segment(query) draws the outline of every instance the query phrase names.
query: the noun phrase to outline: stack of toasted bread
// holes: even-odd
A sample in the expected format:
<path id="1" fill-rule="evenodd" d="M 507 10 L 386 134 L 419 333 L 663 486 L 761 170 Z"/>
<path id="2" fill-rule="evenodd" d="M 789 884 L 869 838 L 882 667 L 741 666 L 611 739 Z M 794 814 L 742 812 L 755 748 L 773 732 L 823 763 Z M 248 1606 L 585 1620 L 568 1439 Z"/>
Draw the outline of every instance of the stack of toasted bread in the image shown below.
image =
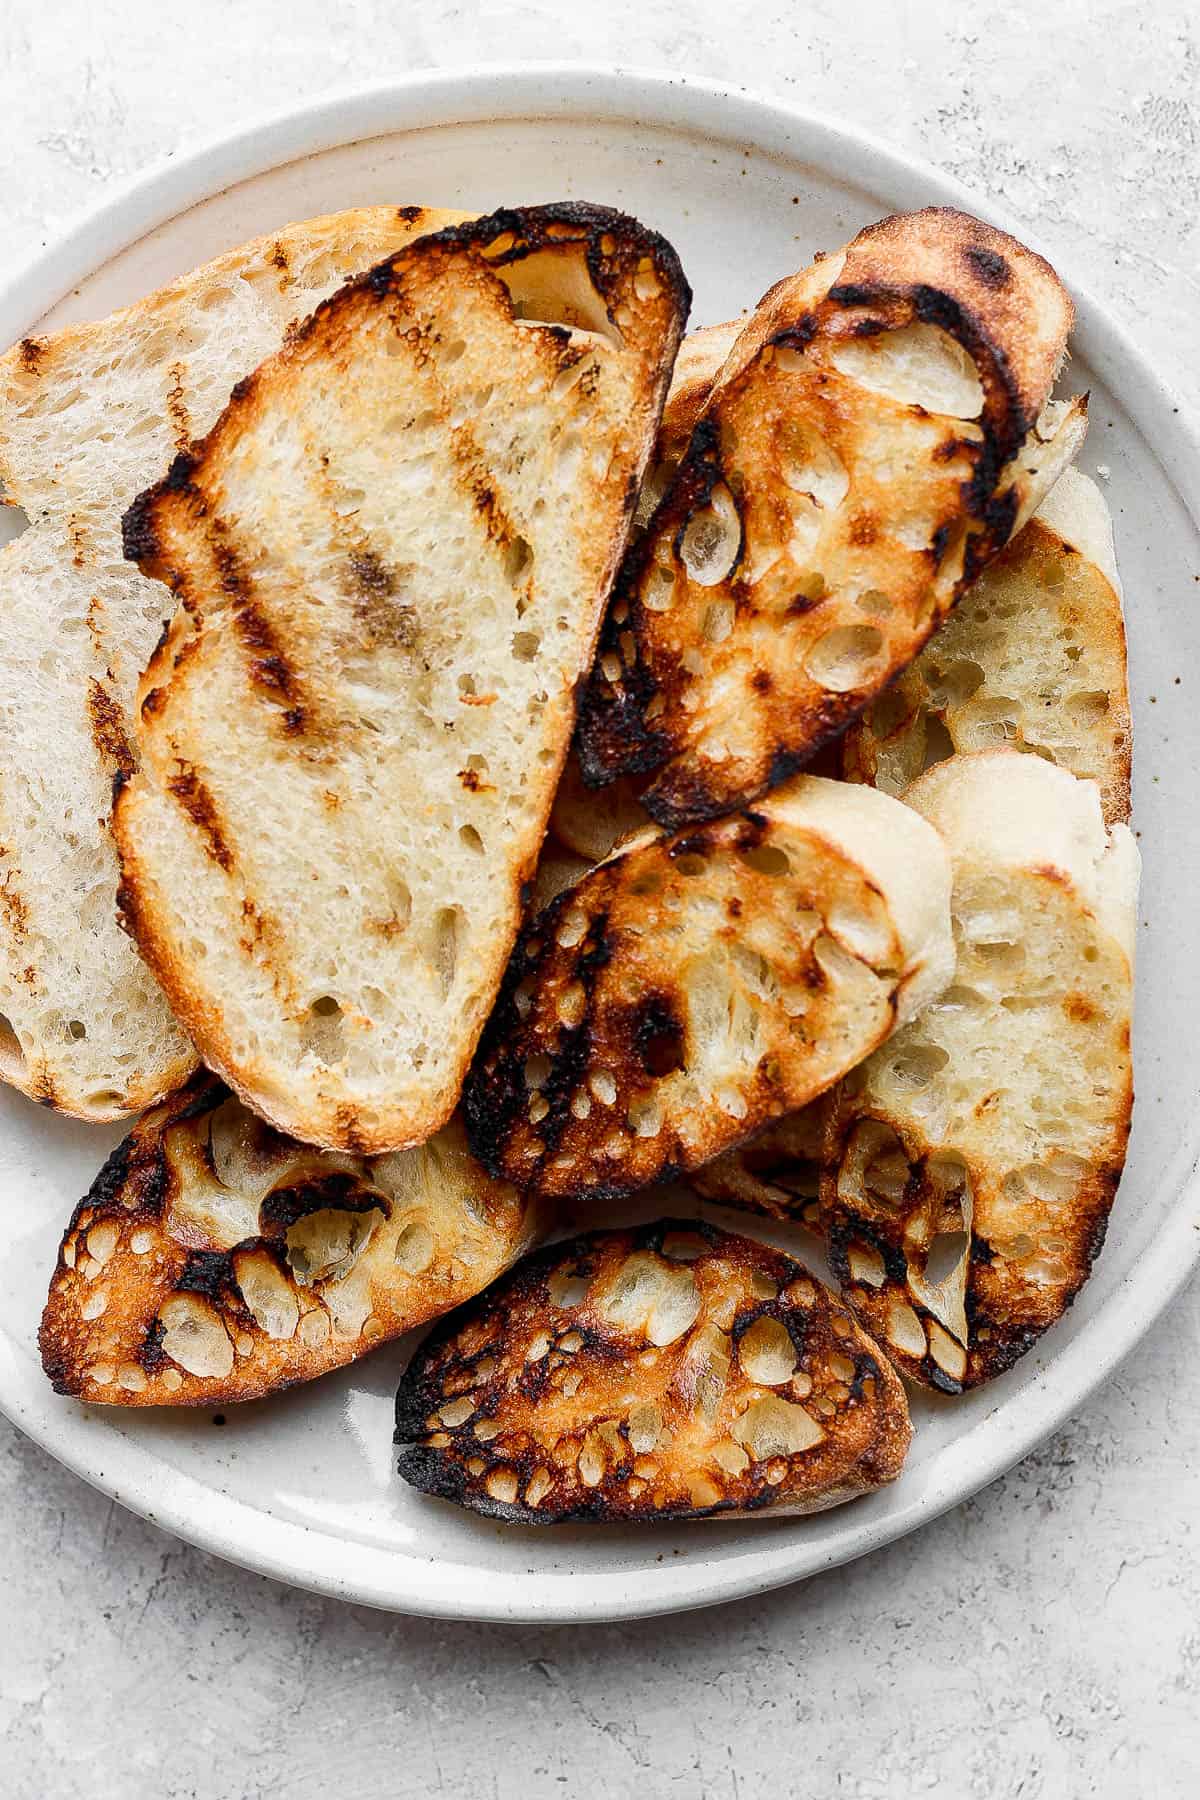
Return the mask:
<path id="1" fill-rule="evenodd" d="M 449 1315 L 409 1362 L 396 1404 L 400 1473 L 418 1488 L 510 1520 L 661 1518 L 824 1508 L 895 1478 L 911 1438 L 903 1378 L 955 1394 L 1006 1369 L 1070 1304 L 1101 1245 L 1128 1138 L 1136 852 L 1129 829 L 1130 728 L 1120 587 L 1104 499 L 1074 468 L 1087 404 L 1053 398 L 1073 308 L 1050 266 L 1001 232 L 946 209 L 888 218 L 774 287 L 745 319 L 684 335 L 691 294 L 670 244 L 618 211 L 564 203 L 469 217 L 405 206 L 323 218 L 242 247 L 105 322 L 23 342 L 0 361 L 0 483 L 30 524 L 0 556 L 7 650 L 0 660 L 0 1076 L 42 1103 L 93 1121 L 143 1112 L 68 1224 L 40 1330 L 44 1367 L 58 1390 L 92 1402 L 224 1406 L 314 1378 L 435 1317 Z M 612 1211 L 637 1191 L 683 1180 L 698 1194 L 822 1234 L 839 1294 L 791 1255 L 692 1219 L 623 1230 Z M 597 1229 L 525 1254 L 580 1212 Z"/>

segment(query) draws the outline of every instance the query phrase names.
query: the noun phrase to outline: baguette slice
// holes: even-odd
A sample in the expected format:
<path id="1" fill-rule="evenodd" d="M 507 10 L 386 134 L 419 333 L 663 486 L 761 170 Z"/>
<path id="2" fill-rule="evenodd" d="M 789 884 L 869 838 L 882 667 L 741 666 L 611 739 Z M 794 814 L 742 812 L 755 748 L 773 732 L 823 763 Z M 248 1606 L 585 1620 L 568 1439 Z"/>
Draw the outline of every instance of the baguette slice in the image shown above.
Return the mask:
<path id="1" fill-rule="evenodd" d="M 1097 787 L 1033 756 L 1005 749 L 957 756 L 925 773 L 905 798 L 944 835 L 954 866 L 953 912 L 959 962 L 953 986 L 831 1095 L 821 1188 L 821 1221 L 845 1299 L 906 1375 L 951 1392 L 976 1385 L 1008 1368 L 1069 1307 L 1102 1245 L 1125 1154 L 1132 1103 L 1130 1043 L 1133 951 L 1139 860 L 1132 834 L 1122 823 L 1105 832 Z"/>
<path id="2" fill-rule="evenodd" d="M 571 204 L 509 211 L 422 240 L 335 295 L 284 350 L 239 387 L 215 431 L 127 513 L 126 552 L 173 587 L 181 604 L 142 681 L 139 726 L 142 767 L 115 804 L 125 919 L 206 1061 L 278 1128 L 323 1146 L 370 1153 L 420 1142 L 448 1118 L 510 951 L 573 723 L 575 685 L 591 660 L 598 624 L 657 426 L 689 299 L 673 250 L 633 220 L 603 208 Z"/>
<path id="3" fill-rule="evenodd" d="M 1130 719 L 1124 623 L 1109 511 L 1096 483 L 1074 469 L 1066 470 L 1016 540 L 991 564 L 917 659 L 843 739 L 843 770 L 848 779 L 868 781 L 890 793 L 901 794 L 929 764 L 950 753 L 1002 746 L 1028 750 L 1099 784 L 1106 823 L 1127 822 L 1130 815 Z"/>
<path id="4" fill-rule="evenodd" d="M 820 1216 L 819 1198 L 825 1122 L 830 1100 L 829 1092 L 808 1105 L 773 1122 L 755 1136 L 729 1150 L 694 1173 L 692 1184 L 702 1196 L 724 1205 L 761 1213 L 776 1219 L 804 1224 L 817 1230 Z"/>
<path id="5" fill-rule="evenodd" d="M 546 1195 L 610 1198 L 699 1165 L 824 1090 L 939 993 L 953 971 L 947 856 L 937 834 L 905 806 L 865 787 L 800 776 L 756 809 L 668 838 L 650 833 L 592 872 L 525 927 L 463 1095 L 472 1148 L 491 1173 Z"/>
<path id="6" fill-rule="evenodd" d="M 642 804 L 669 828 L 742 806 L 803 764 L 867 705 L 914 656 L 962 593 L 1027 518 L 1079 446 L 1085 425 L 1084 405 L 1046 407 L 1074 313 L 1051 267 L 1013 240 L 962 213 L 932 209 L 885 220 L 767 294 L 725 361 L 664 499 L 622 568 L 581 712 L 578 742 L 585 780 L 599 786 L 621 774 L 654 771 Z"/>
<path id="7" fill-rule="evenodd" d="M 44 1369 L 58 1391 L 87 1401 L 126 1405 L 224 1405 L 261 1397 L 338 1368 L 474 1295 L 528 1248 L 536 1227 L 532 1209 L 511 1187 L 491 1181 L 469 1155 L 457 1120 L 419 1148 L 368 1160 L 320 1151 L 282 1137 L 245 1110 L 218 1080 L 201 1073 L 189 1086 L 146 1115 L 108 1160 L 64 1235 L 39 1334 Z"/>
<path id="8" fill-rule="evenodd" d="M 643 529 L 656 508 L 687 448 L 694 426 L 721 366 L 743 328 L 743 320 L 707 327 L 688 334 L 680 345 L 651 463 L 641 484 L 634 529 Z M 551 825 L 559 840 L 578 855 L 595 863 L 605 859 L 625 836 L 651 823 L 638 797 L 647 782 L 645 777 L 619 777 L 600 791 L 586 787 L 574 746 L 567 758 L 555 797 Z"/>
<path id="9" fill-rule="evenodd" d="M 32 522 L 19 540 L 0 548 L 0 609 L 6 624 L 0 670 L 0 1077 L 40 1101 L 87 1119 L 107 1120 L 141 1109 L 186 1080 L 197 1058 L 153 977 L 116 921 L 117 858 L 108 830 L 112 780 L 135 763 L 133 704 L 137 681 L 160 633 L 170 596 L 122 560 L 121 511 L 191 438 L 212 426 L 237 376 L 278 346 L 286 330 L 343 281 L 422 233 L 460 218 L 415 207 L 377 207 L 309 221 L 235 249 L 104 320 L 25 341 L 0 359 L 0 485 Z"/>
<path id="10" fill-rule="evenodd" d="M 820 1511 L 895 1480 L 907 1454 L 911 1431 L 903 1387 L 884 1356 L 801 1264 L 767 1245 L 698 1222 L 666 1220 L 634 1230 L 597 1232 L 542 1250 L 431 1335 L 414 1355 L 397 1392 L 398 1473 L 414 1487 L 500 1520 L 518 1523 L 621 1522 Z"/>

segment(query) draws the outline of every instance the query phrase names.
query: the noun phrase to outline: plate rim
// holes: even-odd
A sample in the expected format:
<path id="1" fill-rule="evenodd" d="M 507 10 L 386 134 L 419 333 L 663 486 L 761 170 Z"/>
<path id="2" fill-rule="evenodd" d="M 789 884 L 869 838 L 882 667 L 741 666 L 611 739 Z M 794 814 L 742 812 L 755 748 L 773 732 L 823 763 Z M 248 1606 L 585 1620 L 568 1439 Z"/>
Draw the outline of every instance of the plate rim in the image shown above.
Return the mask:
<path id="1" fill-rule="evenodd" d="M 17 1388 L 17 1348 L 0 1325 L 0 1411 L 58 1461 L 125 1507 L 204 1550 L 268 1576 L 325 1595 L 413 1615 L 494 1622 L 581 1623 L 655 1616 L 752 1596 L 826 1570 L 905 1536 L 998 1478 L 1052 1433 L 1104 1382 L 1174 1300 L 1200 1261 L 1200 1232 L 1192 1215 L 1200 1202 L 1200 1158 L 1180 1180 L 1179 1204 L 1095 1320 L 1048 1359 L 1023 1394 L 1021 1429 L 1015 1429 L 1002 1402 L 956 1439 L 956 1450 L 985 1429 L 991 1441 L 969 1474 L 914 1492 L 907 1505 L 872 1520 L 870 1500 L 855 1505 L 861 1525 L 852 1542 L 806 1553 L 804 1536 L 772 1537 L 749 1556 L 711 1565 L 687 1556 L 621 1572 L 489 1573 L 484 1583 L 471 1568 L 345 1539 L 221 1494 L 108 1427 L 105 1412 L 79 1407 L 81 1429 L 63 1444 L 54 1407 L 25 1404 Z M 955 178 L 861 129 L 742 86 L 651 68 L 571 62 L 486 64 L 415 72 L 397 80 L 334 91 L 219 137 L 121 184 L 0 284 L 0 343 L 15 342 L 85 277 L 163 224 L 229 187 L 301 158 L 380 136 L 491 120 L 634 119 L 780 155 L 805 150 L 811 160 L 850 179 L 885 190 L 896 206 L 930 202 L 961 206 L 1038 246 L 1035 237 Z M 1199 532 L 1200 514 L 1187 492 L 1200 493 L 1200 433 L 1171 387 L 1105 302 L 1071 279 L 1078 326 L 1092 365 L 1111 385 Z M 317 1561 L 317 1545 L 330 1547 L 323 1567 Z"/>

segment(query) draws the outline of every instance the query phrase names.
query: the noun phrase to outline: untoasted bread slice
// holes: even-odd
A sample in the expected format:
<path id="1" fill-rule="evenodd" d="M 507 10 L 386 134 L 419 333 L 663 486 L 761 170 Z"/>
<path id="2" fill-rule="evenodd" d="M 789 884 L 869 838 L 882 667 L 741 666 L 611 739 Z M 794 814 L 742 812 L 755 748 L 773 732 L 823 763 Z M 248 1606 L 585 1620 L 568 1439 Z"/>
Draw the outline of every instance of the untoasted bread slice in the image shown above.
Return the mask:
<path id="1" fill-rule="evenodd" d="M 0 359 L 0 485 L 32 521 L 20 539 L 0 549 L 0 609 L 6 625 L 0 667 L 0 1076 L 41 1102 L 101 1121 L 141 1109 L 185 1080 L 197 1060 L 157 983 L 116 921 L 117 860 L 107 827 L 113 777 L 134 764 L 133 701 L 137 682 L 170 610 L 169 595 L 122 560 L 120 513 L 174 453 L 212 426 L 236 378 L 277 346 L 286 330 L 343 281 L 422 233 L 460 218 L 415 207 L 378 207 L 300 223 L 231 251 L 106 319 L 27 340 Z"/>
<path id="2" fill-rule="evenodd" d="M 770 290 L 725 361 L 664 500 L 622 567 L 581 714 L 578 742 L 585 779 L 597 786 L 621 774 L 655 771 L 643 801 L 652 817 L 672 827 L 744 804 L 802 765 L 866 706 L 915 655 L 967 586 L 1023 523 L 1078 447 L 1084 428 L 1084 404 L 1046 409 L 1073 317 L 1071 302 L 1049 265 L 1013 240 L 961 213 L 932 209 L 885 220 L 859 234 L 846 249 Z"/>
<path id="3" fill-rule="evenodd" d="M 457 1120 L 419 1148 L 367 1160 L 316 1150 L 281 1136 L 249 1113 L 217 1079 L 201 1073 L 188 1087 L 146 1115 L 110 1158 L 65 1233 L 38 1337 L 45 1369 L 57 1390 L 84 1400 L 125 1405 L 223 1405 L 262 1397 L 342 1366 L 476 1294 L 531 1245 L 535 1214 L 511 1187 L 491 1181 L 470 1156 Z"/>
<path id="4" fill-rule="evenodd" d="M 1003 746 L 1031 751 L 1100 786 L 1106 822 L 1128 821 L 1130 814 L 1130 720 L 1124 627 L 1110 516 L 1098 486 L 1074 469 L 1067 469 L 1022 532 L 987 569 L 915 662 L 850 730 L 843 741 L 844 773 L 901 794 L 928 765 L 954 752 Z"/>
<path id="5" fill-rule="evenodd" d="M 827 1120 L 821 1200 L 822 1225 L 846 1300 L 906 1374 L 949 1391 L 976 1385 L 1010 1366 L 1072 1302 L 1102 1244 L 1125 1153 L 1132 1102 L 1130 1036 L 1138 854 L 1127 826 L 1104 827 L 1097 788 L 1038 758 L 997 749 L 953 758 L 924 774 L 906 797 L 944 836 L 954 865 L 953 911 L 958 960 L 954 985 L 841 1086 Z"/>
<path id="6" fill-rule="evenodd" d="M 426 238 L 341 291 L 237 392 L 216 430 L 126 515 L 126 551 L 173 586 L 182 603 L 142 682 L 139 729 L 143 765 L 115 804 L 125 918 L 206 1061 L 276 1126 L 315 1143 L 368 1153 L 422 1141 L 449 1116 L 511 947 L 572 726 L 575 686 L 591 659 L 598 623 L 655 433 L 689 297 L 673 250 L 633 220 L 600 207 L 569 205 L 512 210 Z"/>
<path id="7" fill-rule="evenodd" d="M 597 1232 L 543 1250 L 429 1337 L 416 1353 L 397 1391 L 398 1473 L 414 1487 L 501 1520 L 520 1523 L 629 1522 L 753 1513 L 794 1514 L 823 1510 L 896 1479 L 912 1435 L 902 1385 L 877 1348 L 804 1268 L 780 1251 L 700 1222 L 668 1220 L 634 1230 Z"/>
<path id="8" fill-rule="evenodd" d="M 534 1192 L 610 1198 L 699 1165 L 824 1090 L 939 992 L 953 969 L 947 858 L 937 834 L 903 805 L 869 789 L 800 776 L 755 809 L 670 838 L 647 834 L 565 892 L 525 928 L 463 1094 L 472 1148 L 489 1169 Z"/>

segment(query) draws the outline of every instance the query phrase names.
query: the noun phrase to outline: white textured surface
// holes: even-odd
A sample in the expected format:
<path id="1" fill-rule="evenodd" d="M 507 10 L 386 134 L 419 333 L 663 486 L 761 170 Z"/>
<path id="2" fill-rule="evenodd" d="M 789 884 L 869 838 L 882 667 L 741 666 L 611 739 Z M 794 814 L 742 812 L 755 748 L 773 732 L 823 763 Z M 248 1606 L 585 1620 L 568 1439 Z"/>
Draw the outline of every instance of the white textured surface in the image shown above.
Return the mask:
<path id="1" fill-rule="evenodd" d="M 484 1628 L 386 1618 L 291 1592 L 221 1565 L 111 1507 L 0 1423 L 0 1793 L 15 1800 L 355 1796 L 703 1796 L 727 1800 L 768 1792 L 855 1796 L 1185 1796 L 1200 1785 L 1200 1328 L 1194 1289 L 1075 1423 L 1007 1479 L 912 1540 L 799 1589 L 692 1618 L 587 1631 Z M 1008 0 L 862 0 L 608 5 L 572 22 L 568 6 L 267 0 L 167 8 L 152 0 L 10 0 L 0 13 L 0 153 L 9 258 L 28 256 L 109 185 L 171 151 L 323 90 L 439 64 L 563 56 L 669 66 L 743 82 L 865 125 L 993 195 L 1113 304 L 1191 406 L 1199 407 L 1200 26 L 1193 0 Z"/>

